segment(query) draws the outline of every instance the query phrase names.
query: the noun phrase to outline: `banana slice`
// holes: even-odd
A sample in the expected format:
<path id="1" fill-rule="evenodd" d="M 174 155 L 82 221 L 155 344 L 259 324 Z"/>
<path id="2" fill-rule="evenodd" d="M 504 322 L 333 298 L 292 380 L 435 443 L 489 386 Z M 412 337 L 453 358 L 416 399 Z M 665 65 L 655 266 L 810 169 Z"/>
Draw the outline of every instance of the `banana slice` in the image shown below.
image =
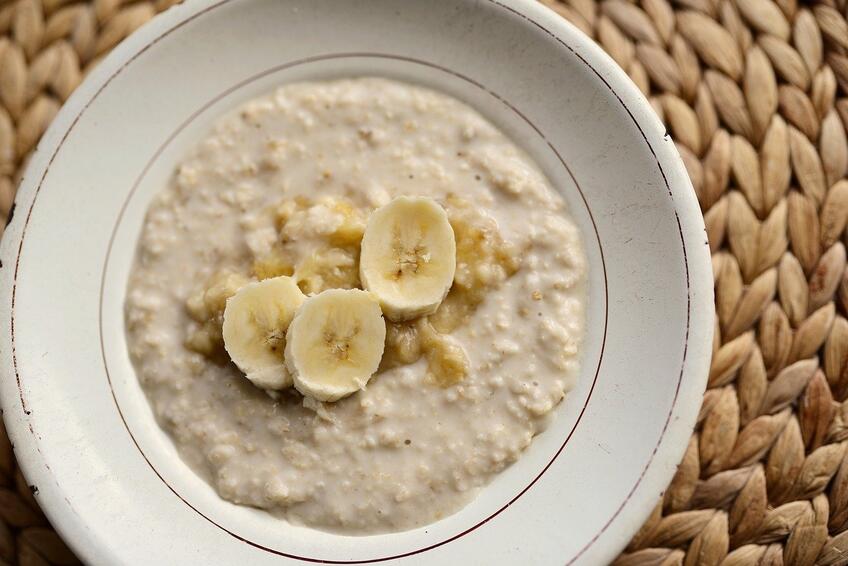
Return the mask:
<path id="1" fill-rule="evenodd" d="M 456 267 L 456 246 L 454 233 L 444 209 L 432 199 L 423 197 L 398 197 L 372 214 L 366 227 L 361 245 L 360 276 L 363 286 L 378 297 L 386 315 L 391 321 L 403 321 L 434 313 L 452 285 Z"/>
<path id="2" fill-rule="evenodd" d="M 285 354 L 286 364 L 293 378 L 295 388 L 304 395 L 322 401 L 334 401 L 362 389 L 377 370 L 384 350 L 386 327 L 378 301 L 371 293 L 356 289 L 331 289 L 310 297 L 304 302 L 289 326 Z"/>
<path id="3" fill-rule="evenodd" d="M 292 386 L 292 378 L 285 365 L 283 356 L 286 345 L 286 332 L 297 310 L 306 298 L 291 277 L 281 276 L 245 285 L 234 295 L 228 299 L 224 310 L 222 331 L 225 348 L 233 361 L 252 383 L 260 388 L 275 390 Z"/>

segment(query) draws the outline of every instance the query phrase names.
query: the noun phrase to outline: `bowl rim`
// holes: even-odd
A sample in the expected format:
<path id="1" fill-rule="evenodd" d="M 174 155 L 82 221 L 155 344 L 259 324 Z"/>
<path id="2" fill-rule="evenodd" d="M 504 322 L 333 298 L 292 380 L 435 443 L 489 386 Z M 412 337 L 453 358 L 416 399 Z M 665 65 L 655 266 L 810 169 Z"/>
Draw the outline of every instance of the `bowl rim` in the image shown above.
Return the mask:
<path id="1" fill-rule="evenodd" d="M 709 367 L 713 329 L 713 276 L 703 218 L 693 189 L 681 159 L 663 126 L 650 104 L 625 73 L 599 46 L 554 11 L 532 0 L 484 0 L 525 19 L 584 62 L 607 87 L 630 116 L 654 154 L 673 201 L 684 246 L 687 283 L 690 287 L 687 332 L 705 337 L 702 342 L 686 344 L 681 374 L 665 427 L 652 456 L 625 500 L 603 528 L 571 561 L 577 560 L 617 518 L 623 525 L 621 535 L 609 553 L 611 559 L 620 551 L 651 512 L 653 505 L 671 480 L 695 423 Z M 20 391 L 21 381 L 15 363 L 13 304 L 15 281 L 25 228 L 37 194 L 50 166 L 70 132 L 92 102 L 124 68 L 153 45 L 196 18 L 234 0 L 190 0 L 160 14 L 115 47 L 70 96 L 48 128 L 30 159 L 11 210 L 0 250 L 7 268 L 0 270 L 0 284 L 13 303 L 0 305 L 0 316 L 11 319 L 11 347 L 0 352 L 0 360 Z M 15 385 L 0 388 L 4 420 L 21 469 L 33 483 L 52 480 L 50 469 L 41 464 L 40 448 L 23 397 L 8 393 Z M 91 563 L 110 559 L 105 549 L 98 546 L 99 539 L 86 529 L 79 517 L 61 499 L 41 495 L 38 500 L 51 523 L 78 555 Z M 688 396 L 678 396 L 683 378 L 690 384 Z M 29 209 L 25 215 L 16 209 L 18 204 Z M 635 492 L 644 481 L 643 490 Z"/>

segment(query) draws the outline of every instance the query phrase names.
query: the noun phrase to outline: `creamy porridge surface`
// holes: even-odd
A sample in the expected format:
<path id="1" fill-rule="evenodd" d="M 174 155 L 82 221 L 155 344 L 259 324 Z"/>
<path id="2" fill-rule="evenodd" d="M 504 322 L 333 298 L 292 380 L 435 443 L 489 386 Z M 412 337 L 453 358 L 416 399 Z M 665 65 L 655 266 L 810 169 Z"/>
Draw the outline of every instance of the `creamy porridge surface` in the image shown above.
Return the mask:
<path id="1" fill-rule="evenodd" d="M 584 330 L 586 264 L 580 236 L 561 199 L 530 159 L 499 131 L 461 102 L 428 90 L 383 79 L 367 78 L 290 85 L 246 104 L 225 118 L 189 153 L 148 211 L 128 289 L 126 320 L 130 354 L 157 420 L 172 438 L 183 459 L 227 500 L 265 509 L 292 522 L 326 530 L 356 534 L 404 530 L 436 521 L 462 508 L 494 475 L 519 458 L 577 378 Z M 388 326 L 386 357 L 394 350 L 395 363 L 387 362 L 362 391 L 334 403 L 321 403 L 292 391 L 266 392 L 248 381 L 220 348 L 220 310 L 227 296 L 247 280 L 292 273 L 304 293 L 356 285 L 357 227 L 373 210 L 399 195 L 431 196 L 445 207 L 457 236 L 457 273 L 451 293 L 430 321 L 444 339 L 440 356 L 426 357 L 405 338 L 414 325 Z M 443 371 L 451 359 L 444 351 L 464 357 L 465 371 L 455 380 Z"/>

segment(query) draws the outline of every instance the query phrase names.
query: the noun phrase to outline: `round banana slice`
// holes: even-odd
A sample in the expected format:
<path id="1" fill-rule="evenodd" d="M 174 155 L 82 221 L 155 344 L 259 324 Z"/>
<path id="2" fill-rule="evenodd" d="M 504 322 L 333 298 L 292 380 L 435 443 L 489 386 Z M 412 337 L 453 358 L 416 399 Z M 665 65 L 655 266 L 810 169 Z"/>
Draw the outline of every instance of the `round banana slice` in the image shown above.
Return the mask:
<path id="1" fill-rule="evenodd" d="M 263 389 L 283 389 L 292 385 L 292 378 L 285 365 L 283 357 L 286 345 L 286 332 L 297 310 L 306 298 L 291 277 L 282 276 L 244 285 L 228 300 L 224 311 L 222 332 L 225 348 L 233 361 L 252 383 Z"/>
<path id="2" fill-rule="evenodd" d="M 454 233 L 444 209 L 432 199 L 423 197 L 399 197 L 372 213 L 368 221 L 361 244 L 360 277 L 364 287 L 378 296 L 386 317 L 393 321 L 403 321 L 434 313 L 452 285 L 456 267 L 456 246 Z"/>
<path id="3" fill-rule="evenodd" d="M 286 364 L 293 378 L 295 388 L 304 395 L 322 401 L 334 401 L 362 389 L 377 370 L 384 350 L 386 327 L 378 301 L 371 293 L 356 289 L 331 289 L 308 298 L 303 304 L 289 326 L 285 354 Z"/>

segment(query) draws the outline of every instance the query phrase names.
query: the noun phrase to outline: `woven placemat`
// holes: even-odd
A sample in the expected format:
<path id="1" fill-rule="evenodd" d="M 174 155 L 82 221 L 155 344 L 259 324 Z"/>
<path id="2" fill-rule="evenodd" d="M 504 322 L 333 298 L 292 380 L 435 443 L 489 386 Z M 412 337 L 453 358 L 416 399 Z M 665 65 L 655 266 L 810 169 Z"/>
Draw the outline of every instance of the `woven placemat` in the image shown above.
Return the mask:
<path id="1" fill-rule="evenodd" d="M 683 461 L 664 498 L 618 561 L 620 565 L 848 564 L 848 280 L 844 235 L 848 213 L 848 29 L 845 0 L 799 5 L 796 0 L 576 0 L 542 0 L 601 44 L 645 93 L 676 139 L 705 215 L 716 279 L 716 334 L 712 367 L 700 417 Z M 32 149 L 64 101 L 91 67 L 126 35 L 177 0 L 139 1 L 16 0 L 0 5 L 0 216 L 9 213 L 18 177 Z M 15 463 L 10 445 L 0 424 L 0 563 L 32 565 L 77 563 L 75 558 L 50 528 Z"/>

